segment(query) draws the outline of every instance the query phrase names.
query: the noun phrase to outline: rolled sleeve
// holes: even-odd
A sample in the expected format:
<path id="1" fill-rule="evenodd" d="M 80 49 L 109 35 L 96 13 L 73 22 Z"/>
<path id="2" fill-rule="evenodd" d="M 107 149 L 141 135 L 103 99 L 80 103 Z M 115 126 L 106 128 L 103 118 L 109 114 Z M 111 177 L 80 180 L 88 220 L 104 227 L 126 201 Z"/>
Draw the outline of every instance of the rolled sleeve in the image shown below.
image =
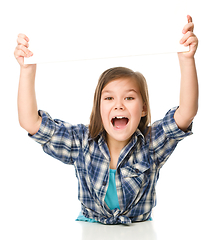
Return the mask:
<path id="1" fill-rule="evenodd" d="M 175 112 L 178 108 L 179 107 L 175 107 L 168 111 L 164 118 L 162 122 L 162 126 L 165 134 L 166 134 L 167 138 L 174 139 L 178 141 L 179 141 L 183 139 L 188 136 L 193 134 L 192 129 L 192 122 L 191 124 L 188 128 L 186 132 L 185 132 L 180 129 L 179 128 L 176 123 L 174 117 Z"/>
<path id="2" fill-rule="evenodd" d="M 55 130 L 55 124 L 52 119 L 50 115 L 48 113 L 41 110 L 38 111 L 39 116 L 43 117 L 42 118 L 42 121 L 39 129 L 37 133 L 33 135 L 29 134 L 27 135 L 38 143 L 42 145 L 43 145 L 51 139 L 54 134 Z"/>
<path id="3" fill-rule="evenodd" d="M 73 164 L 78 157 L 83 137 L 87 134 L 87 127 L 81 124 L 75 126 L 61 120 L 57 119 L 52 119 L 50 115 L 46 112 L 39 110 L 39 114 L 42 118 L 42 122 L 40 127 L 37 133 L 33 135 L 28 134 L 33 140 L 42 145 L 44 152 L 53 157 L 67 164 Z"/>
<path id="4" fill-rule="evenodd" d="M 151 131 L 151 147 L 150 147 L 153 157 L 154 161 L 160 166 L 162 166 L 173 152 L 179 142 L 180 141 L 186 137 L 190 135 L 192 135 L 192 123 L 189 127 L 186 132 L 185 132 L 178 128 L 178 127 L 174 119 L 174 114 L 178 107 L 173 107 L 175 108 L 170 109 L 162 120 L 156 121 L 158 122 L 153 123 Z"/>

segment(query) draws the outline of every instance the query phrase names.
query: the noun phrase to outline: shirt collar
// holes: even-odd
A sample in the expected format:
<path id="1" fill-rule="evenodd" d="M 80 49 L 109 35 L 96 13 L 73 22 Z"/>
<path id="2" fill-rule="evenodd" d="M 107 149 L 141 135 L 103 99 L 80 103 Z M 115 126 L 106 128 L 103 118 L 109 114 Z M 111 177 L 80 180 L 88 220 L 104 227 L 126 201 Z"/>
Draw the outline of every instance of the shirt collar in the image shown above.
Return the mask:
<path id="1" fill-rule="evenodd" d="M 90 141 L 94 141 L 99 144 L 101 145 L 104 141 L 105 143 L 106 138 L 106 134 L 105 130 L 104 130 L 100 131 L 100 132 L 97 136 L 93 138 L 89 135 L 88 139 L 89 143 Z"/>
<path id="2" fill-rule="evenodd" d="M 106 143 L 106 134 L 105 130 L 101 131 L 95 138 L 90 137 L 89 136 L 88 141 L 93 141 L 93 140 L 99 144 L 100 145 L 104 143 L 105 141 Z M 145 134 L 148 130 L 148 128 L 146 128 L 143 135 L 143 133 L 138 129 L 137 129 L 133 135 L 132 134 L 131 141 L 134 137 L 135 140 L 140 139 L 142 142 L 143 144 L 145 141 L 145 139 L 144 134 Z"/>

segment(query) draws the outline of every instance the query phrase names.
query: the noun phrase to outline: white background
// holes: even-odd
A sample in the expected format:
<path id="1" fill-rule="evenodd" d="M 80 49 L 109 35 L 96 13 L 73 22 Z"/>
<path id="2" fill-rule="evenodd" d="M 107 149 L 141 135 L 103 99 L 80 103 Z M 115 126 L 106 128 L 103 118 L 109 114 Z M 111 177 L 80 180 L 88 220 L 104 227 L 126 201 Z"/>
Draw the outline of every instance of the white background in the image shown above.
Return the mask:
<path id="1" fill-rule="evenodd" d="M 80 209 L 80 205 L 77 199 L 77 183 L 73 166 L 65 165 L 43 153 L 41 147 L 28 138 L 26 132 L 19 127 L 17 112 L 17 96 L 19 73 L 19 67 L 13 55 L 16 44 L 17 34 L 25 29 L 31 14 L 36 17 L 39 23 L 37 27 L 41 26 L 39 20 L 40 13 L 37 9 L 36 1 L 5 1 L 0 7 L 1 36 L 0 41 L 1 50 L 0 67 L 1 141 L 0 174 L 0 239 L 70 239 L 72 235 L 72 225 Z M 193 18 L 195 25 L 195 32 L 199 39 L 199 46 L 196 56 L 196 62 L 200 88 L 199 111 L 194 121 L 193 130 L 194 134 L 181 142 L 161 171 L 160 177 L 157 187 L 158 203 L 153 216 L 156 227 L 156 233 L 166 239 L 167 231 L 176 234 L 180 232 L 184 232 L 180 239 L 188 239 L 188 235 L 193 237 L 202 235 L 203 239 L 210 239 L 211 207 L 211 137 L 211 82 L 212 78 L 211 69 L 211 11 L 211 1 L 185 1 L 188 12 Z M 88 123 L 93 101 L 93 95 L 98 78 L 103 71 L 111 67 L 120 66 L 128 67 L 143 73 L 147 80 L 149 88 L 152 117 L 152 122 L 161 118 L 172 107 L 178 105 L 180 76 L 177 54 L 147 55 L 136 57 L 107 59 L 87 61 L 66 62 L 43 64 L 38 65 L 36 80 L 36 88 L 38 107 L 49 112 L 53 118 L 58 118 L 73 123 Z M 39 8 L 46 16 L 46 23 L 51 12 L 51 1 L 48 8 Z M 58 22 L 63 15 L 62 9 L 66 7 L 61 4 L 56 15 Z M 54 47 L 58 49 L 63 43 L 63 36 L 61 30 L 61 41 Z M 162 4 L 158 10 L 163 14 L 167 9 Z M 46 26 L 46 31 L 49 30 L 50 22 Z M 158 35 L 154 35 L 157 42 Z"/>

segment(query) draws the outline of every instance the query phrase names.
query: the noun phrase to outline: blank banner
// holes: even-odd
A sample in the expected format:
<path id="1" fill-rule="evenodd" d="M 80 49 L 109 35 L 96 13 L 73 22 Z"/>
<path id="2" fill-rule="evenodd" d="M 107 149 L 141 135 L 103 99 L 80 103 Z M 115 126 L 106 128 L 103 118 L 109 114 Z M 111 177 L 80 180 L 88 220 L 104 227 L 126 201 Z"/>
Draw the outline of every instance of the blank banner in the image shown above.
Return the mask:
<path id="1" fill-rule="evenodd" d="M 27 23 L 25 26 L 25 32 L 30 40 L 30 49 L 34 54 L 34 56 L 25 60 L 26 64 L 35 63 L 81 60 L 134 56 L 149 54 L 168 53 L 188 51 L 188 46 L 187 48 L 179 44 L 182 35 L 182 30 L 187 21 L 185 8 L 181 1 L 155 0 L 149 1 L 133 0 L 129 1 L 119 0 L 109 0 L 105 1 L 95 0 L 59 1 L 43 1 L 39 0 L 35 2 L 34 13 L 28 15 Z"/>

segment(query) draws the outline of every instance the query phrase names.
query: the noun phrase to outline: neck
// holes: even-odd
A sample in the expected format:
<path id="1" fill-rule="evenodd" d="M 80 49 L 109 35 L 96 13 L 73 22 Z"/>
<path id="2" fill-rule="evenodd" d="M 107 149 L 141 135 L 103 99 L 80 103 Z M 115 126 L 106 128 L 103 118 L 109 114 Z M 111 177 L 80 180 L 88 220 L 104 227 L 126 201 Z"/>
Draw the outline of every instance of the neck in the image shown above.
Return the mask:
<path id="1" fill-rule="evenodd" d="M 123 148 L 128 144 L 129 140 L 125 141 L 117 141 L 113 139 L 107 137 L 107 143 L 109 150 L 114 152 L 118 152 L 120 153 Z"/>
<path id="2" fill-rule="evenodd" d="M 111 137 L 107 137 L 107 144 L 109 149 L 111 161 L 110 164 L 110 168 L 112 169 L 116 169 L 120 153 L 123 148 L 127 145 L 129 141 L 117 141 L 114 139 L 109 138 Z"/>

